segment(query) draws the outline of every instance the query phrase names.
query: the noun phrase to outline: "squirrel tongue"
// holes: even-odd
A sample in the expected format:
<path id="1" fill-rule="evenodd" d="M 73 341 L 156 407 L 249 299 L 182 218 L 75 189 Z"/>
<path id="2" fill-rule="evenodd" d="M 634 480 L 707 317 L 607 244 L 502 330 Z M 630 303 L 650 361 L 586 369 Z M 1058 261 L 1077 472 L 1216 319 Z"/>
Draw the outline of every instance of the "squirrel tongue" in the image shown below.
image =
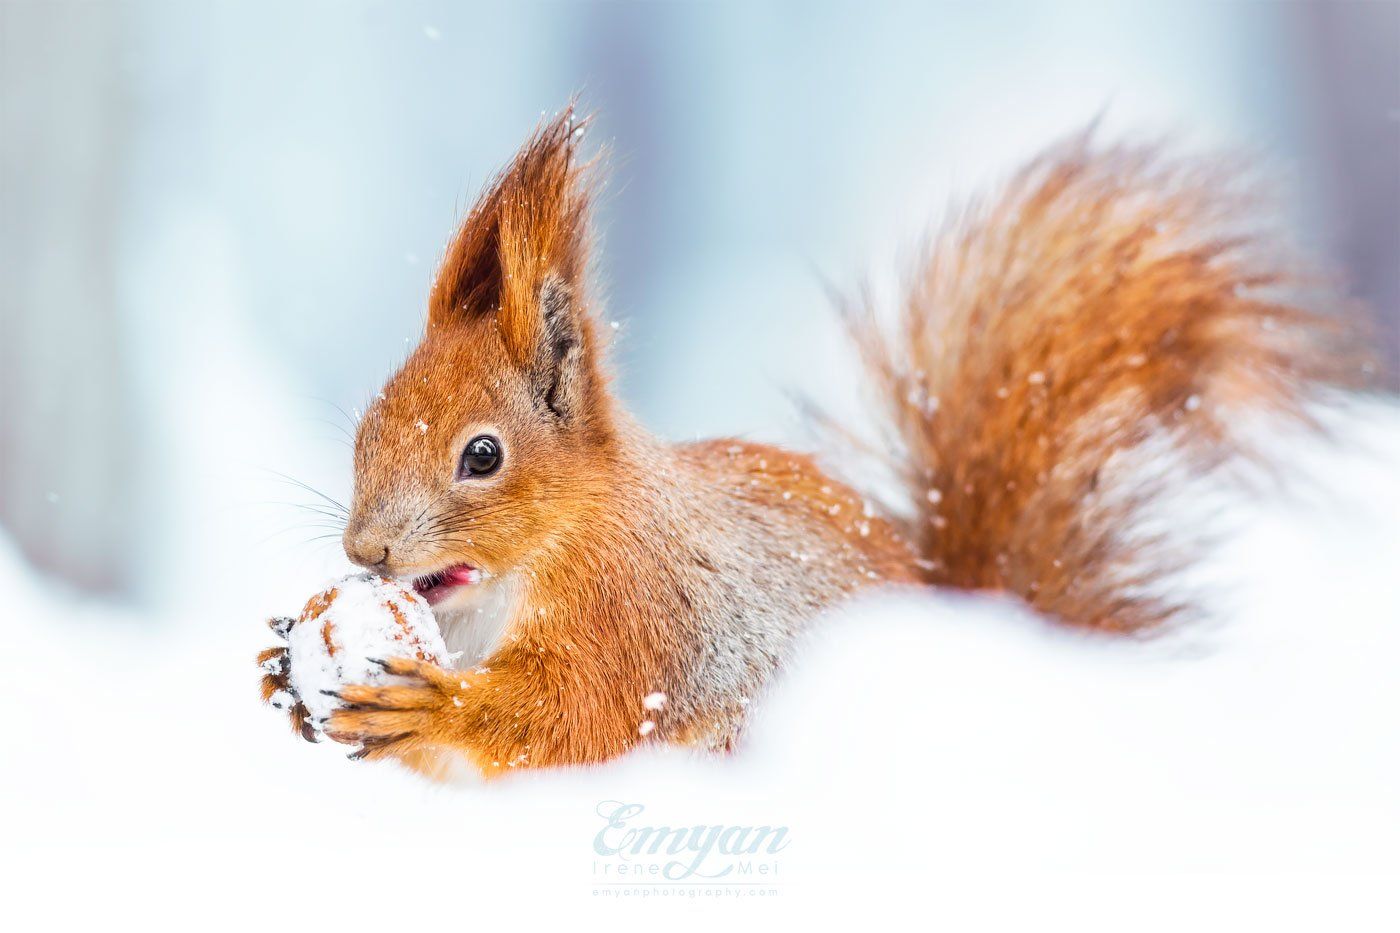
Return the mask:
<path id="1" fill-rule="evenodd" d="M 471 585 L 479 582 L 482 573 L 476 568 L 464 564 L 452 567 L 442 573 L 443 585 L 457 586 L 462 585 Z"/>
<path id="2" fill-rule="evenodd" d="M 432 605 L 445 597 L 449 592 L 457 587 L 476 584 L 483 578 L 481 571 L 467 564 L 459 564 L 426 576 L 420 577 L 413 581 L 413 588 Z"/>

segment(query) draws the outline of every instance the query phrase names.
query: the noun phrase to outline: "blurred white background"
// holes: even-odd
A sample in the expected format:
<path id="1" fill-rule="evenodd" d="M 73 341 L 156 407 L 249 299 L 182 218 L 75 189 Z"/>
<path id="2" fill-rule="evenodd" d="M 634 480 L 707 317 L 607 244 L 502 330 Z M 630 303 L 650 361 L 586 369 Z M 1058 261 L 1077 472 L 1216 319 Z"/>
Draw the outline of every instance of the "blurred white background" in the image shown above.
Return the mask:
<path id="1" fill-rule="evenodd" d="M 787 390 L 809 390 L 840 409 L 857 405 L 853 367 L 834 326 L 822 281 L 848 286 L 867 273 L 888 280 L 950 197 L 969 196 L 1046 144 L 1102 115 L 1106 135 L 1175 135 L 1191 148 L 1230 146 L 1252 150 L 1297 189 L 1296 233 L 1374 304 L 1382 324 L 1378 346 L 1393 364 L 1400 306 L 1400 5 L 1394 3 L 589 3 L 0 1 L 0 541 L 4 576 L 22 595 L 0 613 L 7 643 L 30 656 L 66 658 L 67 688 L 46 668 L 5 684 L 28 714 L 9 746 L 12 838 L 35 845 L 148 843 L 170 853 L 227 843 L 262 829 L 255 824 L 278 793 L 304 805 L 325 791 L 330 809 L 300 829 L 322 833 L 342 815 L 370 842 L 386 795 L 411 796 L 394 829 L 443 807 L 453 809 L 453 841 L 477 832 L 497 844 L 521 825 L 536 827 L 533 846 L 519 843 L 515 856 L 556 853 L 580 840 L 539 838 L 548 822 L 509 825 L 540 808 L 604 791 L 553 778 L 508 798 L 432 796 L 381 769 L 349 770 L 292 742 L 253 701 L 261 617 L 296 607 L 342 560 L 338 543 L 291 504 L 315 498 L 276 474 L 287 474 L 343 501 L 350 484 L 348 418 L 376 389 L 420 331 L 429 283 L 445 238 L 483 184 L 543 115 L 579 92 L 598 114 L 593 139 L 611 150 L 611 182 L 599 216 L 608 319 L 621 321 L 616 357 L 622 393 L 656 431 L 674 438 L 729 433 L 800 443 L 805 438 L 787 401 Z M 911 635 L 896 615 L 882 630 L 916 656 L 948 650 L 932 676 L 984 671 L 990 684 L 1034 704 L 1066 669 L 1087 679 L 1055 706 L 1064 720 L 1022 720 L 946 687 L 916 775 L 972 762 L 924 784 L 900 778 L 886 824 L 948 843 L 899 855 L 904 871 L 951 870 L 992 819 L 1020 870 L 1063 867 L 1051 842 L 1079 829 L 1065 865 L 1113 871 L 1121 854 L 1149 870 L 1394 868 L 1371 833 L 1398 829 L 1393 691 L 1383 685 L 1400 616 L 1384 564 L 1395 556 L 1392 470 L 1324 464 L 1321 487 L 1376 496 L 1266 540 L 1298 545 L 1276 561 L 1237 549 L 1257 599 L 1241 614 L 1265 655 L 1294 648 L 1272 668 L 1245 649 L 1215 673 L 1172 675 L 1141 689 L 1004 619 L 986 646 L 935 629 Z M 718 785 L 730 810 L 783 800 L 785 783 L 809 774 L 748 762 L 737 778 L 714 777 L 709 763 L 612 772 L 697 808 Z M 1123 823 L 1134 796 L 1121 785 L 1097 811 L 1086 775 L 1125 766 L 1110 753 L 1132 733 L 1127 720 L 1097 720 L 1095 698 L 1145 690 L 1158 698 L 1122 781 L 1146 780 L 1148 849 Z M 938 805 L 976 792 L 1000 744 L 1049 742 L 1098 752 L 1065 765 L 1049 745 L 996 784 L 966 822 Z M 1330 767 L 1304 771 L 1261 802 L 1249 792 L 1311 757 L 1287 732 L 1322 741 L 1362 708 Z M 1329 826 L 1314 857 L 1259 862 L 1281 837 L 1261 830 L 1272 813 L 1302 833 Z M 1299 658 L 1325 658 L 1307 614 L 1325 613 L 1349 653 L 1313 678 Z M 1196 677 L 1230 684 L 1216 706 L 1171 691 Z M 1213 826 L 1231 826 L 1222 858 L 1194 858 Z M 1363 795 L 1344 818 L 1323 806 L 1316 818 L 1293 819 L 1322 800 Z M 1368 437 L 1388 451 L 1398 422 L 1373 412 Z M 1347 600 L 1334 600 L 1308 568 L 1347 581 Z M 1223 756 L 1226 792 L 1204 791 L 1214 756 Z M 849 679 L 881 678 L 869 644 Z M 811 840 L 822 801 L 795 803 Z M 835 863 L 850 828 L 814 845 Z M 1029 791 L 1049 771 L 1069 767 L 1047 790 Z M 1075 820 L 1050 818 L 1065 793 Z M 836 779 L 853 806 L 858 776 Z M 1271 634 L 1266 621 L 1284 611 L 1293 620 Z M 995 847 L 971 861 L 995 869 Z"/>

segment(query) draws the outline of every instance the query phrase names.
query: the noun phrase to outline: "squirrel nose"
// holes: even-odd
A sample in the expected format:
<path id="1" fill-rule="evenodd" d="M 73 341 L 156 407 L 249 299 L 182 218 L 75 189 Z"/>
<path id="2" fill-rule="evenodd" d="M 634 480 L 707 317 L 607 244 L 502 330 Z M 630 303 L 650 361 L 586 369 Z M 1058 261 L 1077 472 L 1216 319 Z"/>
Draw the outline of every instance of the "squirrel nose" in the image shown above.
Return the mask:
<path id="1" fill-rule="evenodd" d="M 390 555 L 390 549 L 378 535 L 361 531 L 347 529 L 343 537 L 343 545 L 346 555 L 353 563 L 371 569 L 378 569 L 388 562 Z"/>

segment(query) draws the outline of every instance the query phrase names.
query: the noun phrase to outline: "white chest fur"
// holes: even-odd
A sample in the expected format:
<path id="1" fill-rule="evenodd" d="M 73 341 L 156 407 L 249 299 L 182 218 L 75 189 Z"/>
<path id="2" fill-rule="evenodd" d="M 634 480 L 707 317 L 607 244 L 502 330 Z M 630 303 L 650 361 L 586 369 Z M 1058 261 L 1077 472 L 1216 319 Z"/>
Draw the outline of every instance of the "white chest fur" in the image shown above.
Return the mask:
<path id="1" fill-rule="evenodd" d="M 462 588 L 447 600 L 433 607 L 448 653 L 462 653 L 452 664 L 458 668 L 473 666 L 494 652 L 505 635 L 517 600 L 518 587 L 512 574 L 502 577 L 490 577 L 475 585 Z"/>

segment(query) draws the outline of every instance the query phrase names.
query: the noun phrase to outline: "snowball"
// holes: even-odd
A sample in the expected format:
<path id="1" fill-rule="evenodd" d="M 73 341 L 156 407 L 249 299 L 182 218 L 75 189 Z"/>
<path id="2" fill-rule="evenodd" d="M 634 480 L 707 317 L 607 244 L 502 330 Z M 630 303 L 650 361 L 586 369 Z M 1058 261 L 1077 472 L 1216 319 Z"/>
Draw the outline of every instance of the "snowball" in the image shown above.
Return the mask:
<path id="1" fill-rule="evenodd" d="M 663 692 L 658 691 L 649 694 L 643 698 L 643 707 L 649 710 L 660 710 L 664 705 L 667 699 L 667 695 Z"/>
<path id="2" fill-rule="evenodd" d="M 408 587 L 370 572 L 345 577 L 311 598 L 288 635 L 291 686 L 317 726 L 341 703 L 322 691 L 334 691 L 348 684 L 389 682 L 394 679 L 370 658 L 409 657 L 442 665 L 449 655 L 429 605 Z"/>

